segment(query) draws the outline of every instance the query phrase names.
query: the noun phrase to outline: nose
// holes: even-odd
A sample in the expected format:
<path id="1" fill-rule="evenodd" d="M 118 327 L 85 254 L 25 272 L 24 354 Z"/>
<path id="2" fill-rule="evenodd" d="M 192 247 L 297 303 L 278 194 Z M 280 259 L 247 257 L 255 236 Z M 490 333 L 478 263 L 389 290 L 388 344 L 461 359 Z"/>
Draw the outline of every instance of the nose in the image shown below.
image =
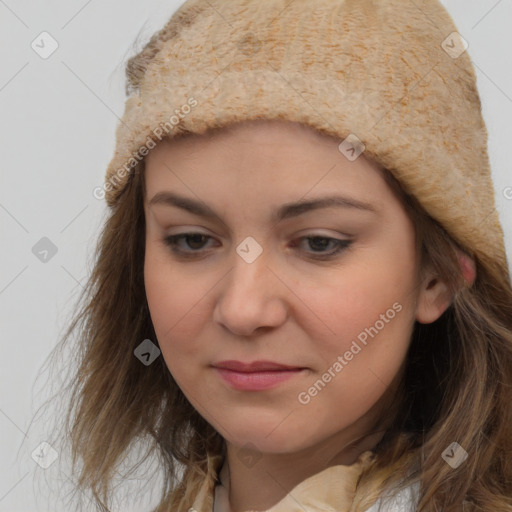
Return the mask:
<path id="1" fill-rule="evenodd" d="M 280 326 L 285 322 L 288 315 L 286 294 L 290 293 L 284 284 L 276 275 L 276 271 L 268 267 L 265 251 L 253 262 L 249 263 L 235 253 L 233 268 L 218 285 L 218 294 L 213 315 L 213 320 L 235 334 L 242 336 L 252 336 L 257 329 L 264 330 Z"/>

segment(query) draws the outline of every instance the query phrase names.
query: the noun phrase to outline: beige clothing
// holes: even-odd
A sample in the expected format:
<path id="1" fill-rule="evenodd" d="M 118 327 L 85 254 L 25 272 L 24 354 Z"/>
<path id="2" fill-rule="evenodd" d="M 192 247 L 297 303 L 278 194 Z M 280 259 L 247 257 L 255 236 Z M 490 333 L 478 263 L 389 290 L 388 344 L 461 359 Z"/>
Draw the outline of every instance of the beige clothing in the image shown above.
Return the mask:
<path id="1" fill-rule="evenodd" d="M 371 461 L 373 454 L 370 450 L 360 455 L 355 463 L 349 466 L 341 465 L 331 466 L 311 476 L 297 485 L 281 500 L 265 512 L 305 512 L 347 512 L 351 506 L 358 477 L 363 469 Z M 232 512 L 229 506 L 229 477 L 227 464 L 225 462 L 219 472 L 220 484 L 215 485 L 213 475 L 205 480 L 203 486 L 196 499 L 190 512 Z"/>

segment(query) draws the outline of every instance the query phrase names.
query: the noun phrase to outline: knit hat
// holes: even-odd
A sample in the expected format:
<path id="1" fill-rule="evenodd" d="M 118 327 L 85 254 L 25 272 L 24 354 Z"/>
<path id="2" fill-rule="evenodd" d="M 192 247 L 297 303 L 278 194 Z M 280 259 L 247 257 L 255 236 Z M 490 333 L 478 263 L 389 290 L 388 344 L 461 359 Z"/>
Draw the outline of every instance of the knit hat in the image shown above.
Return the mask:
<path id="1" fill-rule="evenodd" d="M 437 0 L 424 0 L 420 6 L 409 0 L 188 0 L 179 8 L 163 28 L 154 35 L 141 53 L 127 63 L 127 98 L 124 115 L 116 130 L 116 150 L 106 172 L 104 191 L 108 206 L 113 207 L 133 171 L 160 139 L 184 132 L 199 133 L 243 120 L 258 119 L 280 119 L 302 123 L 339 139 L 340 156 L 353 160 L 363 153 L 390 171 L 402 185 L 449 234 L 497 278 L 510 280 L 502 230 L 497 213 L 487 147 L 487 131 L 482 117 L 474 70 L 467 52 L 467 43 L 457 31 L 452 18 Z"/>

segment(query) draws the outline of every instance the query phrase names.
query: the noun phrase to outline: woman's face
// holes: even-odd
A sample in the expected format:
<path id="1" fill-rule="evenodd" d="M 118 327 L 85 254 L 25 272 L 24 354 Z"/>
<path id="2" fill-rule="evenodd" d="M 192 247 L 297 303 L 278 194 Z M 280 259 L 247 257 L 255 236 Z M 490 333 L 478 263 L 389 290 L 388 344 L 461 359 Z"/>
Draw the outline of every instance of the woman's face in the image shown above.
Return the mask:
<path id="1" fill-rule="evenodd" d="M 151 317 L 162 353 L 169 370 L 192 405 L 229 442 L 240 447 L 250 443 L 263 452 L 285 453 L 305 449 L 347 430 L 354 436 L 368 429 L 386 390 L 402 369 L 415 320 L 422 320 L 421 300 L 413 224 L 379 172 L 379 167 L 361 155 L 352 162 L 338 150 L 339 142 L 295 123 L 260 121 L 243 123 L 210 137 L 200 136 L 161 143 L 147 155 L 145 212 L 146 224 L 145 286 Z M 226 361 L 243 363 L 266 362 L 293 368 L 286 370 L 265 365 L 235 371 Z"/>

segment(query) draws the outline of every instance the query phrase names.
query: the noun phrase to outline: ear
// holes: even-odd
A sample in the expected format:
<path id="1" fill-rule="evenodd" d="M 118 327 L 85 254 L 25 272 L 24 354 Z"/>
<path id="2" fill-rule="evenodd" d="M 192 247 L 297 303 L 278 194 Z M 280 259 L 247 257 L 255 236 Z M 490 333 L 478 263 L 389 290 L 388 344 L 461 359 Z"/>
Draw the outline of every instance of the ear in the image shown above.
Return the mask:
<path id="1" fill-rule="evenodd" d="M 464 252 L 456 248 L 456 252 L 458 257 L 465 283 L 465 286 L 470 287 L 474 282 L 476 278 L 476 265 L 474 259 Z"/>
<path id="2" fill-rule="evenodd" d="M 427 324 L 436 321 L 450 305 L 453 299 L 453 295 L 444 281 L 436 274 L 431 271 L 429 271 L 421 284 L 418 296 L 416 315 L 416 320 L 420 323 Z M 455 248 L 464 279 L 465 286 L 470 287 L 476 279 L 476 267 L 474 259 L 458 249 Z"/>

